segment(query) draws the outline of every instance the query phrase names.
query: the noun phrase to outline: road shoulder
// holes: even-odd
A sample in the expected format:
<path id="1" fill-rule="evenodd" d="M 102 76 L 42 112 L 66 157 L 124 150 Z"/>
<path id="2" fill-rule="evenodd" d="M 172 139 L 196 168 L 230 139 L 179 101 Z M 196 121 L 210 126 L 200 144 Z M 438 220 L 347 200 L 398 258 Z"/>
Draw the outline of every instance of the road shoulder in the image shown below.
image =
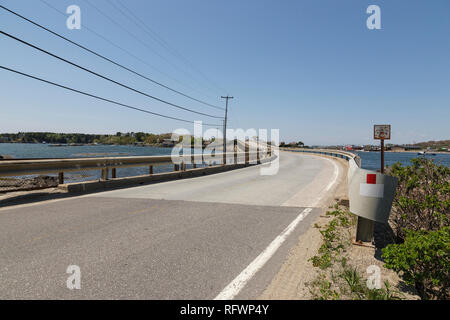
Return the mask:
<path id="1" fill-rule="evenodd" d="M 269 285 L 257 299 L 285 300 L 306 299 L 312 298 L 306 284 L 314 279 L 316 275 L 313 271 L 313 267 L 309 259 L 315 255 L 321 244 L 321 235 L 319 230 L 313 225 L 326 223 L 328 219 L 325 215 L 326 210 L 330 205 L 334 204 L 337 199 L 347 201 L 347 175 L 348 165 L 345 160 L 327 157 L 336 163 L 339 167 L 339 175 L 336 184 L 326 197 L 322 199 L 318 205 L 322 211 L 315 221 L 308 227 L 308 230 L 299 237 L 296 245 L 292 247 L 286 259 L 278 272 Z"/>

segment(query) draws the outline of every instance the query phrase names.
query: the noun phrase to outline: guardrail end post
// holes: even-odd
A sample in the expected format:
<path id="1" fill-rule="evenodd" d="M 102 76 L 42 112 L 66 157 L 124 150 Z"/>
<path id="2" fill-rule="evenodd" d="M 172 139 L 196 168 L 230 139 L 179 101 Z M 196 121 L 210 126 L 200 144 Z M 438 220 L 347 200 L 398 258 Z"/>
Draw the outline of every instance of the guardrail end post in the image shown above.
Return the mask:
<path id="1" fill-rule="evenodd" d="M 64 184 L 64 174 L 63 172 L 59 172 L 58 175 L 58 184 Z"/>

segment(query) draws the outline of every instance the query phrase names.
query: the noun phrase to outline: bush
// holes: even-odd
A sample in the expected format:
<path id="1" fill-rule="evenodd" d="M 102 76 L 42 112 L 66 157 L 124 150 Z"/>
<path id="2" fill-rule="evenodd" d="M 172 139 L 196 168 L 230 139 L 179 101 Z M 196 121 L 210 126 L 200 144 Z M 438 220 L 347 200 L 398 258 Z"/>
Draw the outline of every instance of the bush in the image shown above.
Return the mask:
<path id="1" fill-rule="evenodd" d="M 383 254 L 382 256 L 385 261 L 385 267 L 396 271 L 407 284 L 414 285 L 417 291 L 422 299 L 450 299 L 450 227 L 445 227 L 438 231 L 407 231 L 405 240 L 403 244 L 392 244 L 383 249 Z"/>
<path id="2" fill-rule="evenodd" d="M 387 173 L 399 179 L 395 197 L 390 218 L 390 223 L 393 229 L 398 244 L 405 240 L 405 231 L 408 230 L 420 231 L 418 230 L 436 231 L 445 226 L 449 226 L 450 216 L 450 168 L 442 165 L 437 165 L 431 160 L 423 158 L 411 159 L 412 165 L 404 167 L 399 163 L 395 164 L 390 168 L 388 168 Z"/>

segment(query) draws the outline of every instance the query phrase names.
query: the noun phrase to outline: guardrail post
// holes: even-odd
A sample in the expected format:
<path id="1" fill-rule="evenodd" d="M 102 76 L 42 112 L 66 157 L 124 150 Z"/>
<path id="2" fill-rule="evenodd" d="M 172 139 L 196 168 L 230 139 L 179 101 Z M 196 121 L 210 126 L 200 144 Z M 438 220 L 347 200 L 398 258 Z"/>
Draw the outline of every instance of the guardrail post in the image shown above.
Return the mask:
<path id="1" fill-rule="evenodd" d="M 237 164 L 237 139 L 234 139 L 233 143 L 234 159 L 234 164 Z"/>
<path id="2" fill-rule="evenodd" d="M 112 170 L 111 174 L 113 179 L 116 178 L 116 168 L 112 168 Z"/>
<path id="3" fill-rule="evenodd" d="M 174 171 L 179 171 L 179 165 L 178 164 L 174 164 Z"/>
<path id="4" fill-rule="evenodd" d="M 151 164 L 149 167 L 149 174 L 153 174 L 153 167 Z"/>
<path id="5" fill-rule="evenodd" d="M 374 225 L 374 221 L 362 217 L 358 217 L 357 224 L 356 238 L 356 242 L 371 242 L 373 238 Z"/>
<path id="6" fill-rule="evenodd" d="M 58 184 L 64 184 L 64 174 L 63 172 L 59 172 L 58 175 Z"/>
<path id="7" fill-rule="evenodd" d="M 260 154 L 259 141 L 259 136 L 257 136 L 257 151 L 256 149 L 257 153 L 257 164 L 261 164 L 260 158 Z"/>
<path id="8" fill-rule="evenodd" d="M 226 141 L 224 144 L 225 149 L 224 147 L 222 161 L 222 165 L 226 165 Z"/>
<path id="9" fill-rule="evenodd" d="M 101 171 L 101 180 L 103 181 L 108 180 L 108 168 L 103 168 Z"/>
<path id="10" fill-rule="evenodd" d="M 249 163 L 249 139 L 246 139 L 245 142 L 245 165 L 247 166 Z"/>
<path id="11" fill-rule="evenodd" d="M 191 162 L 194 169 L 196 168 L 195 153 L 195 152 L 194 150 L 194 154 L 191 155 Z"/>

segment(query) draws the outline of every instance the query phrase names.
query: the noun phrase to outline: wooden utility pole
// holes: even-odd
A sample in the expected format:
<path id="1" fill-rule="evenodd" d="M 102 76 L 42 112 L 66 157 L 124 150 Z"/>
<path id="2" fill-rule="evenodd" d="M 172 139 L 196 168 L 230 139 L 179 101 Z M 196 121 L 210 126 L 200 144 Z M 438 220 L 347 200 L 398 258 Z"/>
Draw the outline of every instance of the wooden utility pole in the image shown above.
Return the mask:
<path id="1" fill-rule="evenodd" d="M 228 104 L 228 100 L 230 99 L 233 99 L 235 97 L 229 96 L 221 96 L 221 98 L 226 99 L 225 117 L 224 119 L 223 132 L 224 130 L 223 137 L 223 163 L 225 166 L 226 162 L 226 139 L 227 121 Z"/>

